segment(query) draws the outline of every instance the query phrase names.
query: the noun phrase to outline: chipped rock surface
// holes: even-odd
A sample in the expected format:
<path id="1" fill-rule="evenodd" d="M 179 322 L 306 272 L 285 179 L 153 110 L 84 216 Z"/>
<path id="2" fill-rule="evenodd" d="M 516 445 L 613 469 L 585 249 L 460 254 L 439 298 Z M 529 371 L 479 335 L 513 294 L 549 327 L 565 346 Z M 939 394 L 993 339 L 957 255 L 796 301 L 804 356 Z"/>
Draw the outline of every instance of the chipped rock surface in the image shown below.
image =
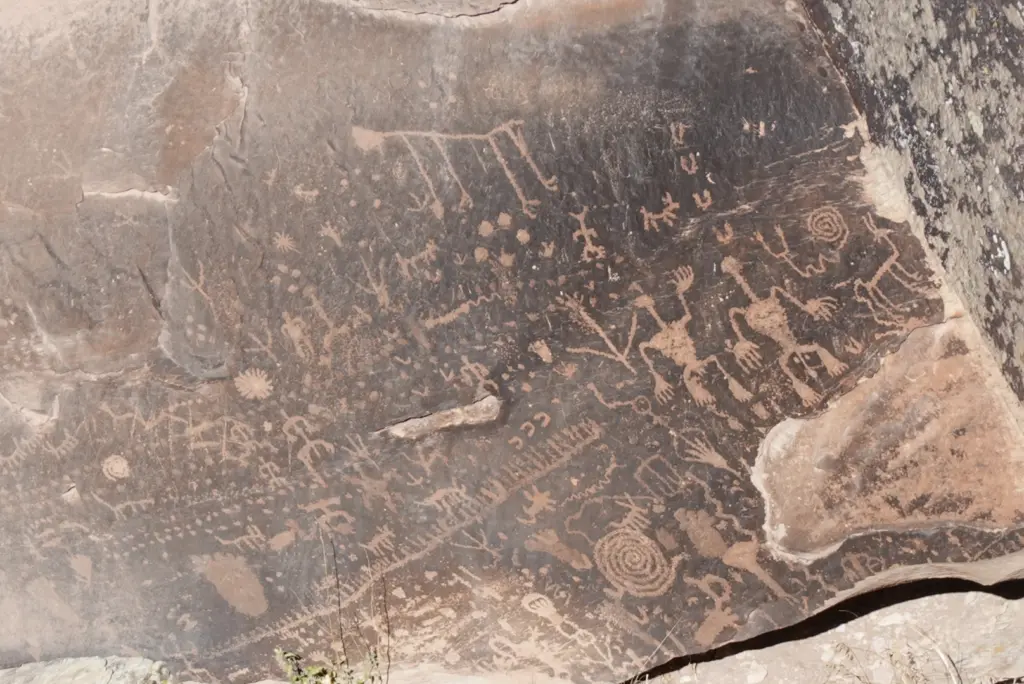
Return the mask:
<path id="1" fill-rule="evenodd" d="M 322 660 L 384 641 L 397 673 L 421 666 L 440 676 L 614 682 L 666 661 L 793 624 L 851 595 L 914 576 L 956 575 L 990 583 L 1022 572 L 1017 404 L 910 222 L 896 162 L 870 143 L 851 97 L 802 11 L 790 2 L 649 0 L 514 4 L 482 16 L 443 17 L 325 0 L 48 0 L 34 4 L 0 0 L 0 615 L 0 663 L 8 666 L 93 652 L 155 658 L 199 683 L 249 681 L 276 674 L 275 646 Z M 866 429 L 866 415 L 887 421 L 885 435 Z"/>

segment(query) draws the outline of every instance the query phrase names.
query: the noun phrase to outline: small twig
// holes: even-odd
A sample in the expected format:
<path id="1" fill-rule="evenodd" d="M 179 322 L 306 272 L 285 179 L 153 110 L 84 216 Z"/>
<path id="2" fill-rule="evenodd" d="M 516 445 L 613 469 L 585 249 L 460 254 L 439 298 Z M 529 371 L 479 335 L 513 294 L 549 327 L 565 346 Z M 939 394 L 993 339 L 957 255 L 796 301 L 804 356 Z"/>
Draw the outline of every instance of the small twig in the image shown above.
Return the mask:
<path id="1" fill-rule="evenodd" d="M 910 626 L 921 636 L 931 643 L 932 647 L 942 662 L 949 677 L 950 684 L 963 684 L 962 679 L 954 664 L 947 654 L 943 651 L 935 640 L 915 625 Z"/>
<path id="2" fill-rule="evenodd" d="M 391 630 L 388 606 L 388 594 L 386 580 L 386 572 L 381 574 L 383 598 L 383 611 L 385 623 L 386 636 L 387 636 L 385 656 L 386 660 L 384 684 L 389 684 L 391 661 L 390 652 Z"/>

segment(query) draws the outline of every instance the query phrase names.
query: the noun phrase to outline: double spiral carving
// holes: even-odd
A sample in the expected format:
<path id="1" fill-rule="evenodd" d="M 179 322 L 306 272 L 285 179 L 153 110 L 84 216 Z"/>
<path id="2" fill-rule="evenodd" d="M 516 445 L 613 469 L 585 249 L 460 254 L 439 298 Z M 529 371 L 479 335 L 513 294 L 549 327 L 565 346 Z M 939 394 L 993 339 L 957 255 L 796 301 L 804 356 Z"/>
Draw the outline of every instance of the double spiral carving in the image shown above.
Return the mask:
<path id="1" fill-rule="evenodd" d="M 594 560 L 600 571 L 617 590 L 638 597 L 653 597 L 663 595 L 675 581 L 675 572 L 678 561 L 670 563 L 654 540 L 631 528 L 624 527 L 613 530 L 597 541 L 594 547 Z"/>
<path id="2" fill-rule="evenodd" d="M 807 218 L 807 227 L 814 239 L 831 244 L 844 242 L 848 235 L 848 228 L 844 218 L 839 211 L 832 207 L 822 207 L 813 211 Z"/>

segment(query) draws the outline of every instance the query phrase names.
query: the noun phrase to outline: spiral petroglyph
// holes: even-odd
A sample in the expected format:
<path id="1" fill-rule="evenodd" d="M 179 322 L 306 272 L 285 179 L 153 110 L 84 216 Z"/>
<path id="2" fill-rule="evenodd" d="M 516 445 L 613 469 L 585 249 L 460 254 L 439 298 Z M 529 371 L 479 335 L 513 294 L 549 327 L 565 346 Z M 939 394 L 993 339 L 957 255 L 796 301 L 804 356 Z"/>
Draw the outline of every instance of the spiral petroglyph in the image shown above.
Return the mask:
<path id="1" fill-rule="evenodd" d="M 130 473 L 130 467 L 126 459 L 122 456 L 118 454 L 107 457 L 102 464 L 102 471 L 105 477 L 113 481 L 125 479 L 129 477 Z"/>
<path id="2" fill-rule="evenodd" d="M 816 240 L 832 244 L 844 242 L 848 235 L 848 228 L 844 218 L 839 211 L 832 207 L 821 207 L 812 212 L 807 219 L 807 226 L 810 233 Z"/>
<path id="3" fill-rule="evenodd" d="M 651 597 L 663 595 L 675 582 L 675 572 L 678 560 L 670 562 L 655 541 L 631 528 L 619 528 L 605 535 L 594 545 L 594 558 L 599 569 L 617 590 L 639 597 Z"/>

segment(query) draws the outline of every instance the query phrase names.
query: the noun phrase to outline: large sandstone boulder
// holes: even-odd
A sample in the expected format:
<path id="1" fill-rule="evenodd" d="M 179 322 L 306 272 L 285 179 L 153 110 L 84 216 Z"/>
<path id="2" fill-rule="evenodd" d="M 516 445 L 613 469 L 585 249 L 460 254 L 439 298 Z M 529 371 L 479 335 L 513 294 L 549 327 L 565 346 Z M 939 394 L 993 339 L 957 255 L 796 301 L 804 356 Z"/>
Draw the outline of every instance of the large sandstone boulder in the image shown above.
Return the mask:
<path id="1" fill-rule="evenodd" d="M 793 2 L 479 3 L 431 10 L 315 0 L 84 0 L 30 4 L 0 1 L 0 354 L 0 550 L 0 649 L 4 663 L 108 652 L 163 660 L 197 681 L 249 682 L 272 673 L 275 646 L 327 660 L 342 650 L 355 659 L 377 644 L 396 669 L 418 666 L 459 676 L 619 681 L 657 664 L 795 623 L 853 594 L 918 577 L 955 575 L 990 583 L 1022 573 L 1024 452 L 1018 404 L 973 322 L 926 248 L 892 156 L 876 146 L 809 20 Z"/>

